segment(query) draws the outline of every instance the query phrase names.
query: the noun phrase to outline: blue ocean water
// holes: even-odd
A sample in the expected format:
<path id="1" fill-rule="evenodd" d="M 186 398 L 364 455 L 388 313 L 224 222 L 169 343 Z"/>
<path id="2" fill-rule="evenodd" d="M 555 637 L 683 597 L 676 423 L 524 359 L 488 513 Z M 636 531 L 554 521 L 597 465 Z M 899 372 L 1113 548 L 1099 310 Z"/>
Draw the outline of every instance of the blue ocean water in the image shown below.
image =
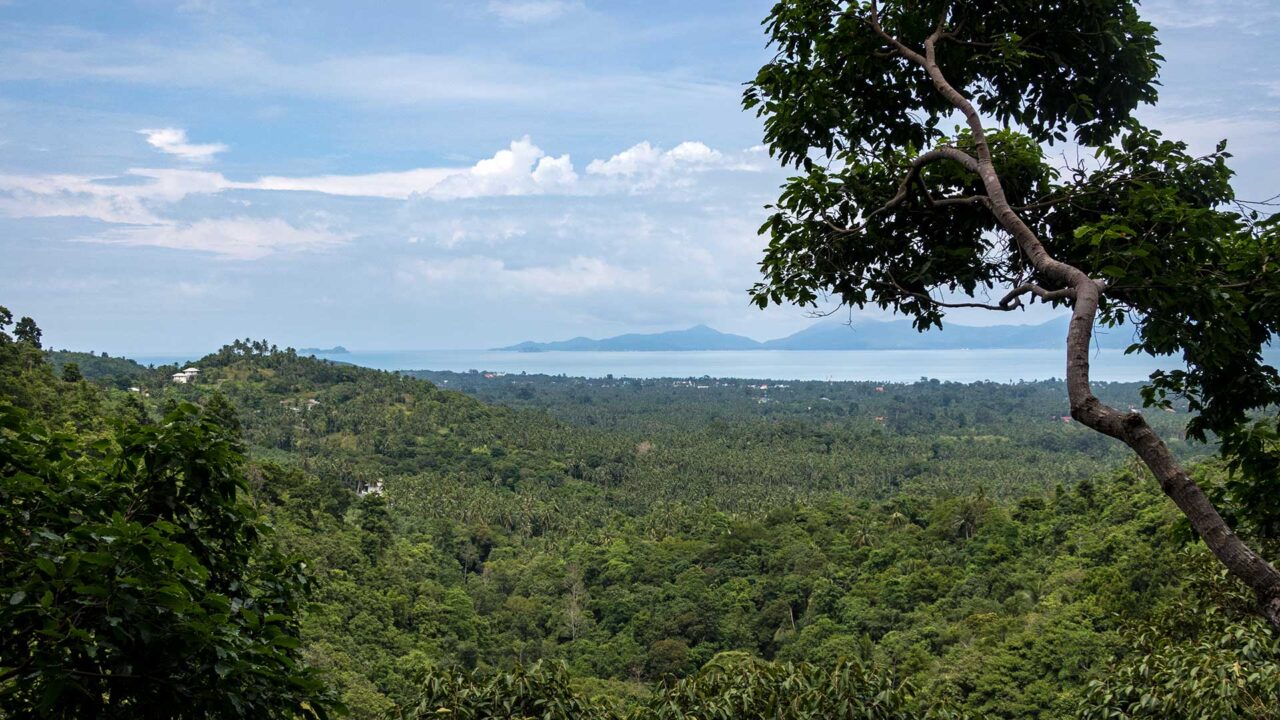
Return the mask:
<path id="1" fill-rule="evenodd" d="M 749 351 L 621 352 L 555 352 L 527 353 L 478 350 L 358 351 L 320 357 L 383 370 L 418 370 L 520 372 L 588 377 L 716 377 L 757 379 L 909 382 L 925 378 L 962 382 L 988 381 L 1007 382 L 1065 377 L 1065 351 L 1049 349 L 986 349 L 978 350 Z M 1092 357 L 1092 379 L 1099 381 L 1144 381 L 1153 370 L 1180 367 L 1175 359 L 1123 354 L 1120 350 L 1097 350 Z M 145 365 L 193 361 L 199 355 L 134 357 Z"/>

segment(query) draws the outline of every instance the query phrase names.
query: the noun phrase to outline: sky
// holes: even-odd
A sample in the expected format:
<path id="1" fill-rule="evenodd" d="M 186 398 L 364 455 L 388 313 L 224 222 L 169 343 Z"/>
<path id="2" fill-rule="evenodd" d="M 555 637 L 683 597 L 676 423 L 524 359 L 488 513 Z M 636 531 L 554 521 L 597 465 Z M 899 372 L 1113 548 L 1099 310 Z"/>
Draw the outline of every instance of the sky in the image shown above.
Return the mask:
<path id="1" fill-rule="evenodd" d="M 204 352 L 243 336 L 299 347 L 341 344 L 354 349 L 486 348 L 519 342 L 677 329 L 700 323 L 762 339 L 786 335 L 814 321 L 802 308 L 753 309 L 745 292 L 757 279 L 764 240 L 755 233 L 786 174 L 762 149 L 760 121 L 739 108 L 743 85 L 770 56 L 760 24 L 771 3 L 758 0 L 454 0 L 364 3 L 278 0 L 94 1 L 0 0 L 0 304 L 38 320 L 49 346 L 123 353 Z M 1280 89 L 1273 49 L 1280 45 L 1280 4 L 1269 0 L 1164 0 L 1144 3 L 1142 12 L 1160 28 L 1165 58 L 1161 104 L 1142 113 L 1145 121 L 1204 150 L 1229 137 L 1242 198 L 1265 198 L 1280 192 Z M 1034 311 L 1014 317 L 959 313 L 956 320 L 972 324 L 1043 321 Z"/>

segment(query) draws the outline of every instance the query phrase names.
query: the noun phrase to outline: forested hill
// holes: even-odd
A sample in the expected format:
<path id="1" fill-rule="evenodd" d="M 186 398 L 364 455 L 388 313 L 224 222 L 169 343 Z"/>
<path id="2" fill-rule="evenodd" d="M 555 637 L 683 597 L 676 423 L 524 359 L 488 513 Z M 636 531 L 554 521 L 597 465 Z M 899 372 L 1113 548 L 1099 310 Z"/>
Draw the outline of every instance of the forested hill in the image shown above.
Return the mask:
<path id="1" fill-rule="evenodd" d="M 117 357 L 111 357 L 104 353 L 46 350 L 45 357 L 59 376 L 68 372 L 77 373 L 84 378 L 104 385 L 120 389 L 128 388 L 134 380 L 153 374 L 150 369 L 130 359 Z M 70 372 L 66 369 L 68 365 L 74 366 Z"/>
<path id="2" fill-rule="evenodd" d="M 116 412 L 159 414 L 187 399 L 240 430 L 251 449 L 245 472 L 251 501 L 276 527 L 272 542 L 307 559 L 317 588 L 300 627 L 303 657 L 336 687 L 355 717 L 438 717 L 442 706 L 461 716 L 541 712 L 554 697 L 563 718 L 769 717 L 824 718 L 844 702 L 873 718 L 1109 718 L 1116 709 L 1155 708 L 1147 717 L 1175 717 L 1191 693 L 1204 693 L 1212 718 L 1269 717 L 1259 698 L 1280 685 L 1280 649 L 1249 612 L 1249 597 L 1218 575 L 1203 551 L 1187 545 L 1177 514 L 1150 479 L 1118 453 L 1061 417 L 1061 387 L 1053 383 L 1005 385 L 810 383 L 760 388 L 761 381 L 670 380 L 645 381 L 433 374 L 436 382 L 302 357 L 259 343 L 238 342 L 193 364 L 202 371 L 190 385 L 170 382 L 171 367 L 149 371 L 128 390 L 108 390 L 20 363 L 0 367 L 0 388 L 22 406 L 102 434 Z M 1176 437 L 1180 416 L 1158 417 L 1163 433 Z M 1106 388 L 1116 402 L 1134 395 L 1134 385 Z M 513 406 L 494 405 L 448 388 L 456 388 Z M 1212 485 L 1221 474 L 1205 466 L 1201 478 Z"/>
<path id="3" fill-rule="evenodd" d="M 735 512 L 839 491 L 868 499 L 886 499 L 903 490 L 933 495 L 984 492 L 999 497 L 1017 497 L 1066 485 L 1115 467 L 1127 457 L 1119 446 L 1066 420 L 1065 388 L 1059 381 L 1015 385 L 924 382 L 892 385 L 865 383 L 774 383 L 744 380 L 600 380 L 484 374 L 427 374 L 439 383 L 279 352 L 260 354 L 226 350 L 199 361 L 202 374 L 197 385 L 163 387 L 197 396 L 217 387 L 238 408 L 249 439 L 271 457 L 284 453 L 342 467 L 352 488 L 389 475 L 445 471 L 448 483 L 495 477 L 508 491 L 532 493 L 539 505 L 571 488 L 576 500 L 593 502 L 591 513 L 575 512 L 576 522 L 616 511 L 645 512 L 656 503 L 696 503 L 708 499 Z M 1137 384 L 1101 386 L 1103 397 L 1122 406 L 1140 404 Z M 1176 447 L 1192 452 L 1179 438 L 1183 415 L 1157 412 L 1153 419 Z M 499 404 L 480 403 L 455 389 Z"/>

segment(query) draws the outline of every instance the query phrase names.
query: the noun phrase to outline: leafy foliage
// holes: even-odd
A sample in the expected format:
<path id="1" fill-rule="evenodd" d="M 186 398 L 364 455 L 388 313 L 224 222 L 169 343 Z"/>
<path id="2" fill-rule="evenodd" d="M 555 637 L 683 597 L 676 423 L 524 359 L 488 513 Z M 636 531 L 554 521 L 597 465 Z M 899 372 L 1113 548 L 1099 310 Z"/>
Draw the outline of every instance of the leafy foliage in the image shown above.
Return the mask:
<path id="1" fill-rule="evenodd" d="M 1259 528 L 1280 527 L 1277 486 L 1280 457 L 1275 409 L 1280 403 L 1280 375 L 1262 353 L 1280 329 L 1280 219 L 1264 216 L 1234 198 L 1225 140 L 1204 157 L 1133 118 L 1137 105 L 1155 102 L 1158 56 L 1154 28 L 1140 18 L 1133 0 L 1072 0 L 1065 2 L 831 2 L 827 0 L 782 0 L 764 23 L 775 53 L 744 94 L 744 105 L 762 116 L 769 150 L 799 173 L 788 180 L 761 231 L 770 240 L 752 296 L 759 306 L 788 302 L 810 305 L 827 296 L 855 308 L 872 304 L 909 315 L 921 331 L 943 324 L 946 294 L 976 296 L 1035 286 L 1047 302 L 1072 303 L 1061 262 L 1104 284 L 1096 319 L 1106 327 L 1132 323 L 1136 340 L 1129 351 L 1180 357 L 1184 368 L 1154 373 L 1143 397 L 1151 408 L 1184 401 L 1190 410 L 1186 436 L 1199 441 L 1220 440 L 1219 448 L 1233 475 L 1229 485 L 1237 516 Z M 1041 144 L 1070 139 L 1080 144 L 1087 162 L 1050 162 Z M 940 123 L 956 110 L 966 111 L 971 127 L 946 133 Z M 978 304 L 1002 310 L 1018 309 L 1017 294 Z M 997 124 L 979 144 L 980 118 L 993 118 Z M 1028 235 L 1039 240 L 1034 253 L 1025 246 Z M 1051 259 L 1033 260 L 1041 245 Z"/>
<path id="2" fill-rule="evenodd" d="M 910 685 L 894 682 L 892 678 L 855 662 L 841 662 L 827 668 L 806 664 L 762 662 L 743 655 L 728 653 L 712 660 L 699 673 L 661 688 L 646 701 L 627 706 L 599 698 L 588 698 L 573 688 L 562 665 L 542 663 L 488 676 L 446 670 L 427 672 L 417 706 L 406 716 L 413 719 L 446 716 L 469 720 L 543 718 L 547 720 L 575 720 L 584 716 L 604 720 L 683 720 L 696 717 L 711 720 L 770 720 L 778 717 L 799 720 L 919 720 L 963 717 L 917 696 Z"/>
<path id="3" fill-rule="evenodd" d="M 632 381 L 431 373 L 436 382 L 520 407 L 510 411 L 393 374 L 331 364 L 241 343 L 200 361 L 202 380 L 194 385 L 151 384 L 152 398 L 183 397 L 209 406 L 219 394 L 239 408 L 238 420 L 260 457 L 252 472 L 255 495 L 268 503 L 282 540 L 314 560 L 320 589 L 302 630 L 308 659 L 333 677 L 357 717 L 418 706 L 423 668 L 476 691 L 534 663 L 565 662 L 581 701 L 607 695 L 610 706 L 641 707 L 665 678 L 687 678 L 723 652 L 742 652 L 780 664 L 810 662 L 820 674 L 842 660 L 861 662 L 874 677 L 894 677 L 977 717 L 1054 718 L 1072 715 L 1087 682 L 1112 653 L 1122 653 L 1121 618 L 1143 618 L 1169 590 L 1181 537 L 1164 498 L 1131 473 L 1071 489 L 1045 486 L 1027 462 L 1068 486 L 1120 461 L 1095 435 L 1062 420 L 1062 383 L 1016 385 L 796 383 L 760 391 L 757 381 Z M 1136 384 L 1106 389 L 1119 402 L 1138 402 Z M 1151 421 L 1174 434 L 1178 414 L 1161 413 Z M 381 479 L 386 493 L 356 496 Z"/>
<path id="4" fill-rule="evenodd" d="M 1213 720 L 1272 720 L 1280 715 L 1280 644 L 1272 628 L 1252 612 L 1252 599 L 1221 570 L 1214 567 L 1212 559 L 1202 551 L 1187 554 L 1188 565 L 1197 568 L 1185 596 L 1166 608 L 1148 623 L 1134 628 L 1128 633 L 1136 652 L 1100 679 L 1091 683 L 1079 716 L 1082 720 L 1155 718 Z"/>
<path id="5" fill-rule="evenodd" d="M 245 486 L 238 438 L 193 405 L 179 405 L 158 424 L 124 423 L 101 437 L 53 430 L 8 402 L 0 401 L 0 628 L 0 712 L 9 717 L 324 717 L 332 701 L 317 676 L 299 663 L 299 615 L 310 583 L 299 562 L 287 557 L 262 536 L 265 528 L 238 496 Z M 52 381 L 52 373 L 44 366 L 30 378 Z"/>
<path id="6" fill-rule="evenodd" d="M 0 593 L 14 619 L 42 623 L 41 586 L 75 599 L 74 585 L 105 584 L 114 597 L 138 601 L 129 624 L 110 625 L 120 610 L 88 595 L 98 659 L 118 656 L 119 634 L 144 625 L 217 647 L 230 632 L 251 645 L 272 633 L 222 609 L 212 594 L 254 603 L 310 601 L 276 624 L 290 665 L 268 665 L 310 683 L 324 676 L 357 718 L 408 716 L 663 718 L 677 717 L 901 717 L 1064 718 L 1123 695 L 1114 683 L 1164 645 L 1187 649 L 1159 678 L 1172 697 L 1191 697 L 1175 673 L 1193 659 L 1218 672 L 1230 653 L 1257 648 L 1238 694 L 1266 695 L 1270 640 L 1232 604 L 1233 582 L 1219 580 L 1226 594 L 1205 594 L 1203 572 L 1183 573 L 1185 536 L 1176 512 L 1140 471 L 1096 473 L 1121 461 L 1085 430 L 1061 421 L 1063 385 L 795 383 L 761 389 L 759 381 L 632 381 L 431 373 L 436 382 L 517 407 L 498 407 L 412 378 L 304 358 L 261 342 L 238 342 L 200 361 L 200 380 L 176 386 L 161 367 L 133 380 L 142 392 L 104 391 L 87 382 L 62 382 L 32 347 L 16 348 L 0 369 L 38 405 L 51 430 L 23 415 L 5 441 L 65 464 L 38 476 L 97 483 L 114 495 L 57 495 L 64 514 L 81 505 L 102 518 L 50 526 L 63 540 L 18 534 L 41 553 L 5 552 L 22 563 Z M 199 515 L 141 525 L 129 536 L 104 509 L 123 496 L 132 508 L 145 489 Z M 1225 618 L 1222 650 L 1205 658 L 1197 647 L 1211 631 L 1182 632 L 1180 604 L 1200 595 Z M 31 563 L 83 551 L 113 558 L 110 574 L 81 559 L 74 580 L 44 574 Z M 172 627 L 144 589 L 167 572 L 191 628 Z M 305 684 L 280 690 L 278 716 L 325 708 L 321 688 Z M 202 702 L 240 698 L 236 667 L 223 679 L 190 688 Z M 186 529 L 200 518 L 214 519 L 254 546 L 247 562 L 231 534 Z M 238 592 L 212 585 L 220 562 L 243 584 Z M 1102 388 L 1116 402 L 1138 402 L 1135 384 Z M 1163 433 L 1176 434 L 1181 413 L 1160 413 L 1151 420 Z M 120 575 L 116 552 L 155 558 Z M 179 675 L 205 656 L 186 652 L 165 667 Z M 1205 466 L 1205 486 L 1226 488 L 1225 468 Z M 304 577 L 274 547 L 311 559 Z M 215 476 L 222 495 L 192 494 Z M 136 714 L 137 703 L 95 712 Z M 240 433 L 252 459 L 238 464 Z M 270 536 L 249 504 L 271 518 Z M 210 577 L 181 563 L 185 551 Z M 64 686 L 58 702 L 83 698 Z M 258 656 L 235 644 L 240 661 Z"/>

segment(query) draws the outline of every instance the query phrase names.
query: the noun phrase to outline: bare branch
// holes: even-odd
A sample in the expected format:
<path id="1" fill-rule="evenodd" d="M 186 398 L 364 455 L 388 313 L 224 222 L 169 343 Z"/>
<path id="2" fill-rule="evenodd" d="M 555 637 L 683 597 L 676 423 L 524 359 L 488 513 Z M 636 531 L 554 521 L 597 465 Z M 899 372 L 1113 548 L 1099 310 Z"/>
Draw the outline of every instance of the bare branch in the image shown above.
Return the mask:
<path id="1" fill-rule="evenodd" d="M 820 220 L 838 234 L 852 234 L 864 230 L 873 218 L 903 203 L 909 197 L 911 184 L 919 179 L 921 170 L 928 164 L 942 160 L 951 160 L 976 173 L 978 168 L 978 162 L 971 156 L 959 149 L 949 146 L 941 146 L 922 154 L 913 159 L 907 173 L 902 179 L 894 196 L 888 201 L 865 216 L 860 224 L 850 227 L 842 226 L 823 215 Z M 935 199 L 931 197 L 926 186 L 925 191 L 926 202 L 932 205 L 952 205 L 976 202 L 985 202 L 985 196 L 978 196 L 971 198 L 951 198 Z"/>
<path id="2" fill-rule="evenodd" d="M 1020 297 L 1031 293 L 1045 302 L 1074 297 L 1074 292 L 1070 287 L 1056 290 L 1048 290 L 1033 283 L 1024 283 L 1012 289 L 996 304 L 969 302 L 953 303 L 939 300 L 926 293 L 909 290 L 897 282 L 890 274 L 886 273 L 895 289 L 905 294 L 924 300 L 937 307 L 946 308 L 970 308 L 1006 312 L 1024 307 Z"/>

